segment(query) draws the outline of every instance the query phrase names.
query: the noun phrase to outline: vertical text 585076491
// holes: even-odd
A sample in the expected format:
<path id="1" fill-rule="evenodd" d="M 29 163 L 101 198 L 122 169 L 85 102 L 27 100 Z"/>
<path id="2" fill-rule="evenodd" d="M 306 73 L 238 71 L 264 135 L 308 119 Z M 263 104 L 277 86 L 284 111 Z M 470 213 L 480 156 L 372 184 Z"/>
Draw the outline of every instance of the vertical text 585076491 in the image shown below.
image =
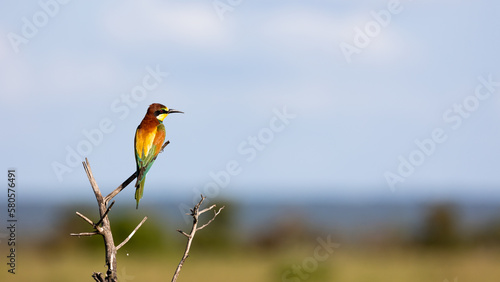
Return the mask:
<path id="1" fill-rule="evenodd" d="M 7 243 L 8 247 L 7 264 L 9 266 L 8 271 L 10 273 L 15 274 L 16 268 L 16 226 L 17 222 L 16 213 L 16 182 L 17 184 L 16 175 L 16 169 L 9 169 L 7 175 L 7 211 L 8 213 L 7 218 L 6 227 L 9 232 Z"/>

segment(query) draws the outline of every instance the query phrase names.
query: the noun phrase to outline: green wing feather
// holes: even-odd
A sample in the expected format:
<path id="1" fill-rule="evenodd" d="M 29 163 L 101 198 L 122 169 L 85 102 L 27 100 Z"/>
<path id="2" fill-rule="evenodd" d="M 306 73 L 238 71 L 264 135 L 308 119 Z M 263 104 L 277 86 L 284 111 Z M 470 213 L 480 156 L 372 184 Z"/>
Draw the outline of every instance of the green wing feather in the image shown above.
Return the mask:
<path id="1" fill-rule="evenodd" d="M 146 174 L 147 174 L 155 160 L 155 158 L 158 153 L 158 144 L 154 144 L 155 140 L 157 142 L 156 138 L 158 135 L 156 135 L 150 148 L 148 152 L 144 154 L 146 152 L 135 152 L 138 173 L 136 185 L 136 191 L 135 195 L 136 203 L 136 208 L 138 208 L 139 201 L 143 196 L 144 186 Z M 161 122 L 157 127 L 157 134 L 160 132 L 164 137 L 165 134 L 165 127 Z M 145 157 L 141 159 L 141 155 Z M 159 141 L 162 143 L 164 140 Z M 159 146 L 163 146 L 160 143 Z M 163 138 L 160 137 L 160 139 L 165 139 Z"/>
<path id="2" fill-rule="evenodd" d="M 137 168 L 139 172 L 137 179 L 136 188 L 135 198 L 136 200 L 136 208 L 138 208 L 139 202 L 142 197 L 143 197 L 144 185 L 147 172 L 149 171 L 155 159 L 155 154 L 157 146 L 156 145 L 152 145 L 149 151 L 144 159 L 141 159 L 138 153 L 136 151 Z"/>

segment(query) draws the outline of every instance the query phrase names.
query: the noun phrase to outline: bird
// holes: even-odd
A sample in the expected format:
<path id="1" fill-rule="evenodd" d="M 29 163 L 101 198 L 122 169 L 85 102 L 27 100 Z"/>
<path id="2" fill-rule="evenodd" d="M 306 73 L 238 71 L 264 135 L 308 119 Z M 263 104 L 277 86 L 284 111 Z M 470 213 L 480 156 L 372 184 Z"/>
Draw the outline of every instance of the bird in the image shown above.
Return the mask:
<path id="1" fill-rule="evenodd" d="M 176 113 L 184 113 L 181 111 L 170 109 L 163 105 L 158 103 L 154 103 L 149 106 L 145 116 L 137 128 L 135 133 L 134 146 L 137 171 L 136 170 L 137 178 L 135 195 L 136 203 L 136 209 L 138 209 L 140 199 L 143 197 L 145 178 L 160 151 L 165 140 L 166 133 L 163 121 L 169 114 Z"/>

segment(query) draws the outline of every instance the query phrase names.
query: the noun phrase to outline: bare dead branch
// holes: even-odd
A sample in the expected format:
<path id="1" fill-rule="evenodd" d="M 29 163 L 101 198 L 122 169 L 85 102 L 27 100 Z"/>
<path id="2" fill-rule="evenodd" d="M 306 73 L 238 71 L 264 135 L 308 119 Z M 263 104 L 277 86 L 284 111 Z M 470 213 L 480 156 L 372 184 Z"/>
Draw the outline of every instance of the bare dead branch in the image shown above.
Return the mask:
<path id="1" fill-rule="evenodd" d="M 128 242 L 135 233 L 142 225 L 147 219 L 147 215 L 137 226 L 123 242 L 119 244 L 116 248 L 116 250 L 118 250 L 124 245 Z"/>
<path id="2" fill-rule="evenodd" d="M 86 234 L 97 233 L 103 236 L 106 252 L 106 264 L 108 268 L 105 279 L 100 273 L 94 273 L 92 277 L 97 281 L 109 281 L 115 282 L 117 281 L 116 251 L 111 230 L 110 223 L 107 215 L 112 205 L 108 207 L 102 195 L 95 179 L 92 173 L 88 159 L 86 157 L 85 162 L 82 163 L 96 198 L 99 210 L 100 218 L 96 225 L 89 219 L 79 213 L 76 213 L 90 224 L 91 222 L 95 230 L 94 232 L 89 232 Z M 98 226 L 102 224 L 102 227 Z"/>
<path id="3" fill-rule="evenodd" d="M 200 206 L 206 198 L 201 194 L 201 200 L 195 205 L 193 209 L 191 209 L 191 214 L 190 214 L 193 218 L 193 225 L 190 234 L 188 234 L 180 230 L 176 230 L 188 238 L 184 254 L 180 261 L 172 278 L 172 282 L 176 282 L 179 275 L 182 267 L 184 263 L 188 257 L 192 242 L 197 231 L 198 231 L 209 225 L 221 211 L 224 207 L 220 208 L 216 213 L 214 210 L 214 217 L 201 227 L 197 227 L 198 225 L 198 219 L 200 215 L 216 207 L 216 205 L 212 205 L 212 206 L 201 211 L 199 211 Z"/>
<path id="4" fill-rule="evenodd" d="M 94 272 L 92 276 L 95 281 L 117 282 L 117 266 L 116 257 L 118 249 L 128 242 L 135 233 L 145 221 L 147 217 L 142 220 L 141 222 L 125 240 L 117 247 L 115 246 L 108 215 L 115 202 L 114 200 L 108 207 L 108 198 L 110 199 L 117 194 L 136 177 L 135 173 L 121 185 L 121 189 L 113 191 L 115 194 L 111 194 L 106 197 L 103 197 L 92 173 L 88 159 L 84 159 L 86 161 L 82 163 L 96 198 L 99 210 L 99 221 L 95 223 L 87 217 L 77 211 L 76 214 L 88 223 L 93 226 L 94 232 L 71 233 L 70 236 L 89 236 L 100 235 L 103 237 L 105 246 L 107 271 L 104 278 L 102 273 L 98 272 Z"/>
<path id="5" fill-rule="evenodd" d="M 129 185 L 134 179 L 138 177 L 138 172 L 136 171 L 119 186 L 105 197 L 104 198 L 93 175 L 88 159 L 86 157 L 85 160 L 82 164 L 89 180 L 97 202 L 99 210 L 99 220 L 95 223 L 87 217 L 77 211 L 76 214 L 88 223 L 93 226 L 94 230 L 93 232 L 70 233 L 71 236 L 88 236 L 101 235 L 104 240 L 106 255 L 106 264 L 108 269 L 104 278 L 101 272 L 94 272 L 92 276 L 95 281 L 117 282 L 117 268 L 116 255 L 118 250 L 130 240 L 135 233 L 148 218 L 146 217 L 142 220 L 125 240 L 117 246 L 115 246 L 108 216 L 108 214 L 115 202 L 114 200 L 108 207 L 108 202 Z M 161 152 L 170 142 L 168 140 L 162 145 Z"/>

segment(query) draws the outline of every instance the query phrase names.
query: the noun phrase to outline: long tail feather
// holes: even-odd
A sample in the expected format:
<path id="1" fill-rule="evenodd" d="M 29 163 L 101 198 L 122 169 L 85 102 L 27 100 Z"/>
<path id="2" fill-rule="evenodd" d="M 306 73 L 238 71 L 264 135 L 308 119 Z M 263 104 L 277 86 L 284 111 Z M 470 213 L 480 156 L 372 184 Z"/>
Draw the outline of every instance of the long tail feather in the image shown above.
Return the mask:
<path id="1" fill-rule="evenodd" d="M 136 209 L 138 209 L 138 207 L 140 199 L 142 199 L 144 190 L 145 176 L 143 176 L 141 181 L 136 184 L 136 190 L 135 194 L 136 204 Z"/>

